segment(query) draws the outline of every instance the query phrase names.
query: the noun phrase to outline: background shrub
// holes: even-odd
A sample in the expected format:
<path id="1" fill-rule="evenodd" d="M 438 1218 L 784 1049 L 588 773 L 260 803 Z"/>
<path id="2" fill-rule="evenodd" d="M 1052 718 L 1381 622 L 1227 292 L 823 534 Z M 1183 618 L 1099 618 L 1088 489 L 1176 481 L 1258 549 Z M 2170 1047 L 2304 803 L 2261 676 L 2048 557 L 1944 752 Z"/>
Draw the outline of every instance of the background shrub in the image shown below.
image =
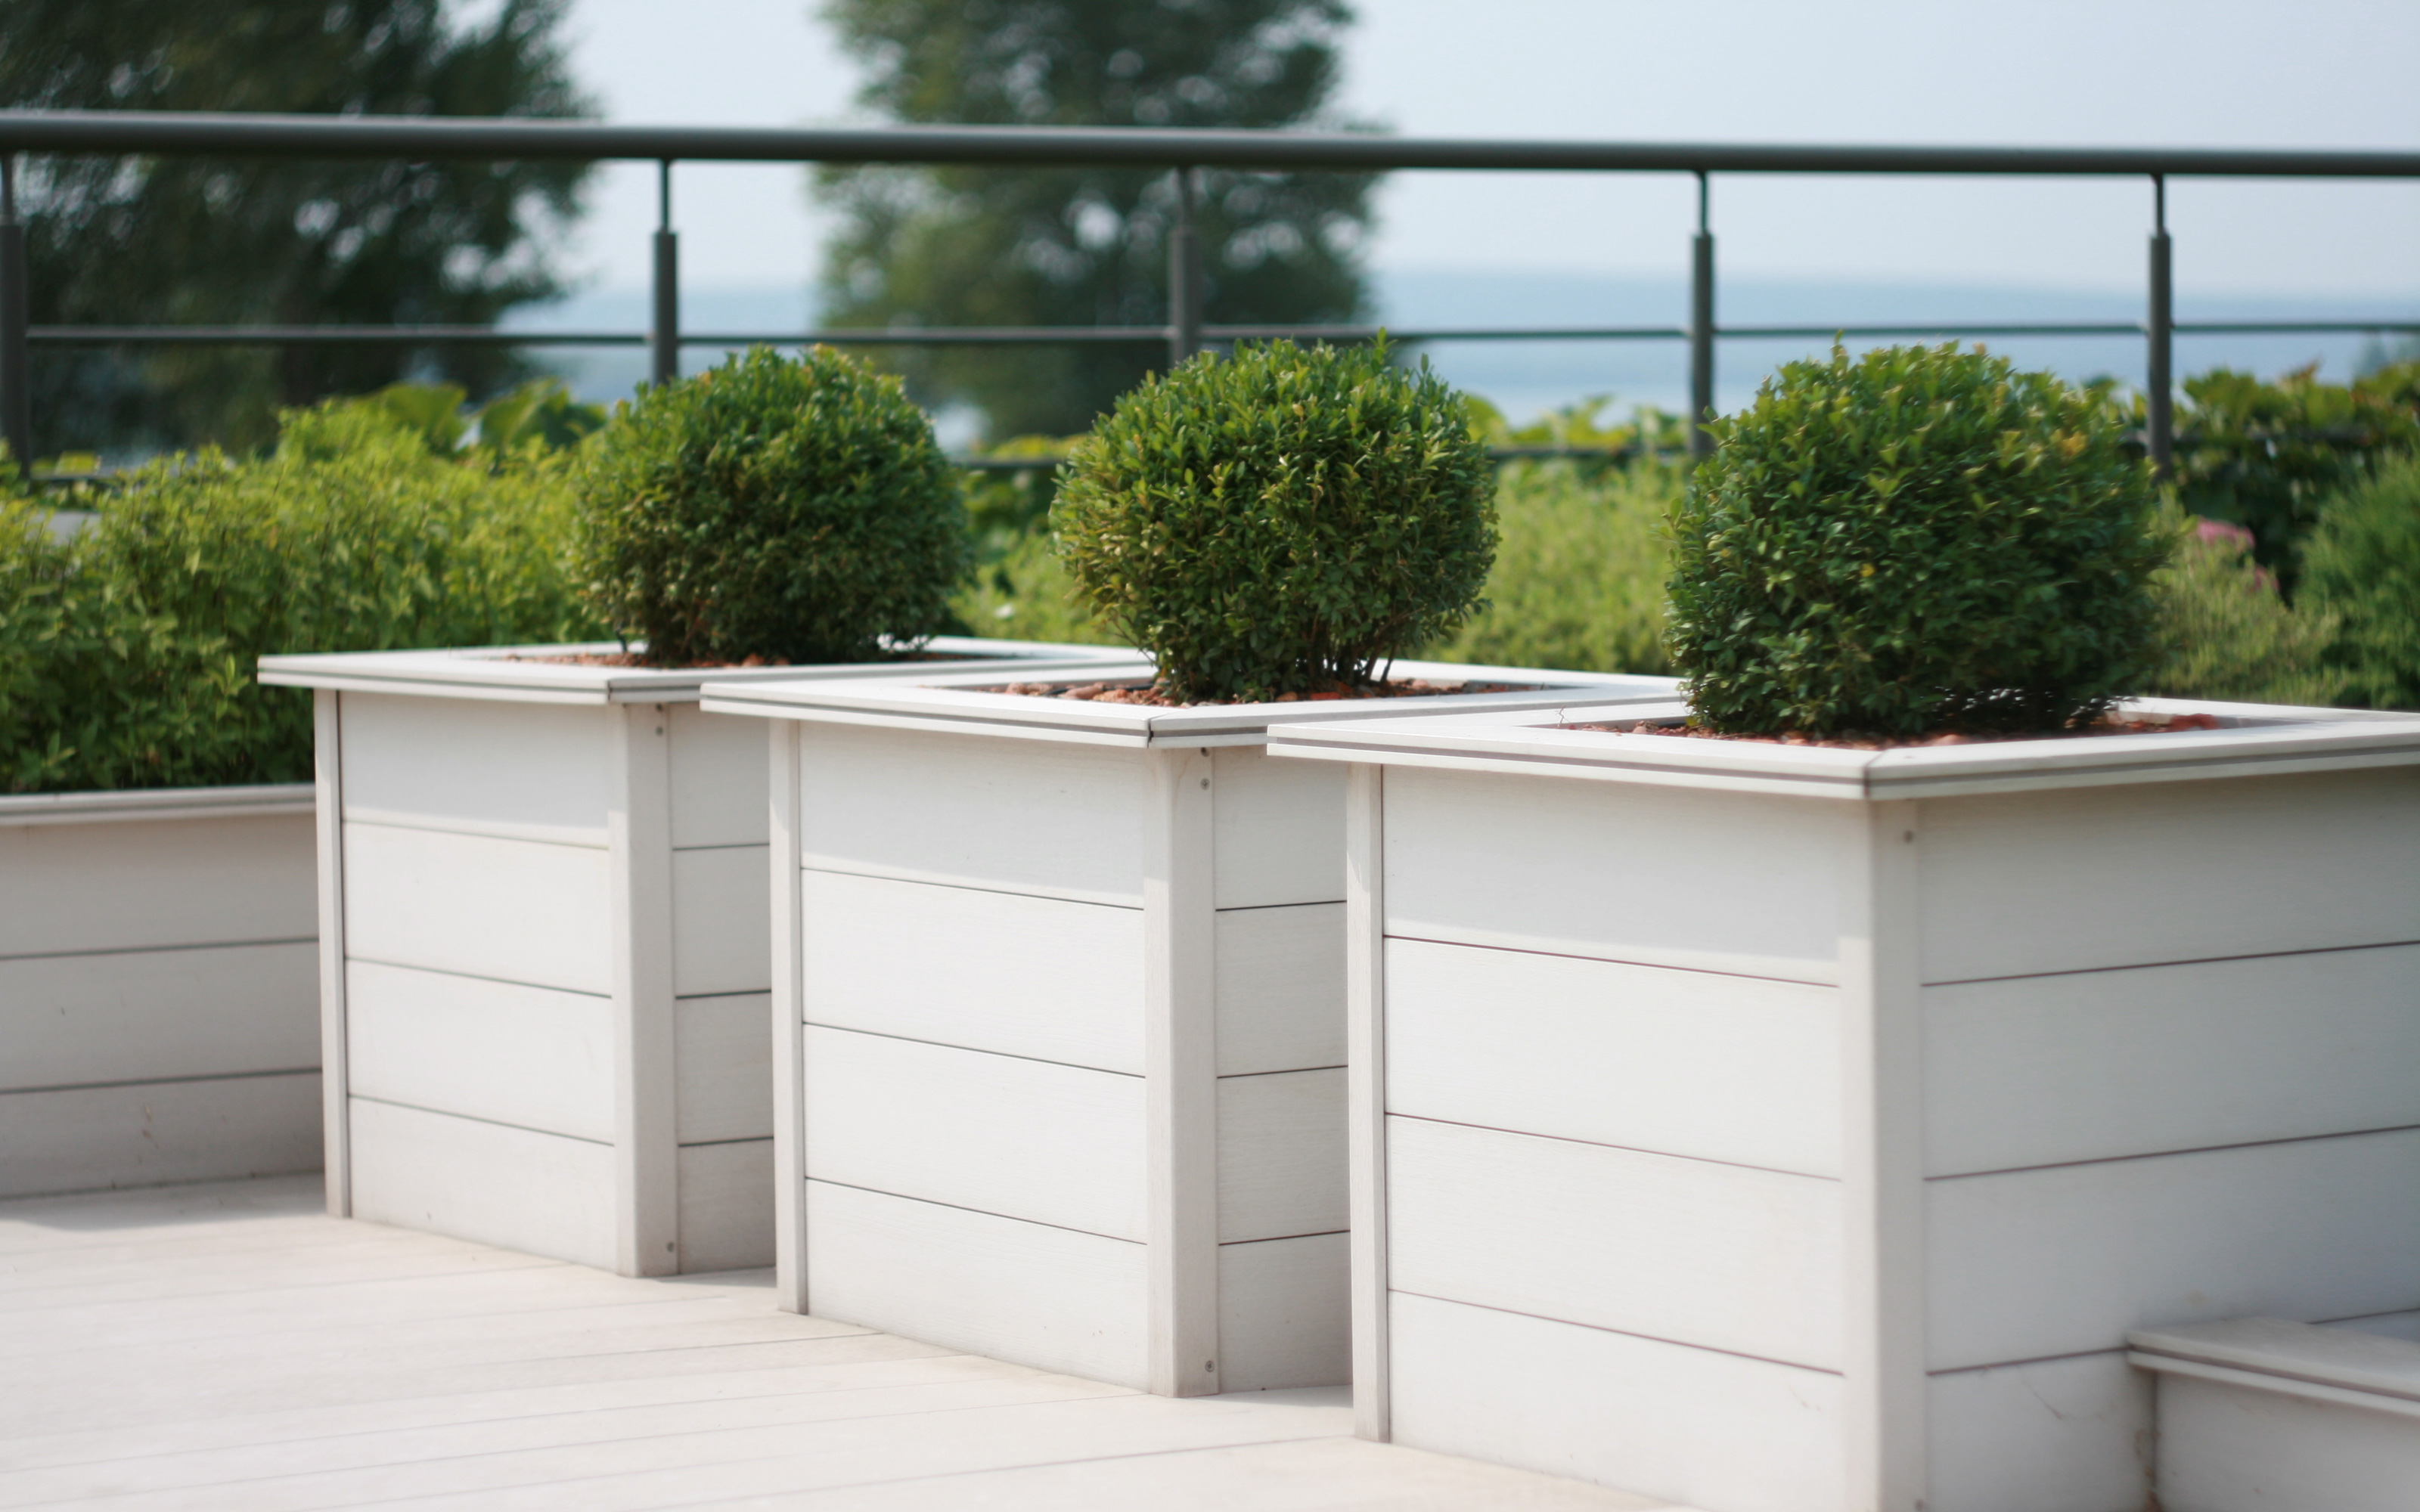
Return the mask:
<path id="1" fill-rule="evenodd" d="M 214 453 L 154 463 L 98 500 L 99 516 L 83 533 L 62 539 L 43 506 L 23 500 L 0 509 L 0 782 L 11 793 L 305 780 L 311 776 L 311 699 L 307 690 L 259 687 L 253 668 L 261 654 L 583 640 L 597 633 L 566 561 L 571 501 L 565 460 L 533 447 L 504 456 L 464 462 L 434 455 L 422 435 L 376 400 L 288 413 L 274 455 L 241 464 Z"/>
<path id="2" fill-rule="evenodd" d="M 646 659 L 658 665 L 729 664 L 753 656 L 781 663 L 875 660 L 942 630 L 970 560 L 960 489 L 923 411 L 908 400 L 899 381 L 820 347 L 796 361 L 758 347 L 688 380 L 654 387 L 626 405 L 588 443 L 580 475 L 579 557 L 600 611 L 624 635 L 646 640 Z"/>
<path id="3" fill-rule="evenodd" d="M 2125 421 L 2099 392 L 2071 389 L 2050 374 L 2015 372 L 2007 360 L 1945 344 L 1788 363 L 1764 384 L 1748 410 L 1716 423 L 1717 453 L 1699 469 L 1676 518 L 1668 640 L 1700 722 L 1730 733 L 1913 735 L 1938 729 L 2044 730 L 2095 715 L 2134 684 L 2151 657 L 2155 605 L 2148 584 L 2171 543 L 2152 527 L 2150 470 L 2124 454 Z"/>
<path id="4" fill-rule="evenodd" d="M 2420 711 L 2420 459 L 2408 455 L 2389 462 L 2325 503 L 2304 552 L 2304 575 L 2298 602 L 2302 608 L 2334 616 L 2337 625 L 2325 661 L 2345 679 L 2344 701 L 2360 706 Z"/>
<path id="5" fill-rule="evenodd" d="M 1686 472 L 1677 465 L 1640 461 L 1625 469 L 1559 460 L 1509 463 L 1499 477 L 1497 506 L 1500 541 L 1486 586 L 1487 605 L 1452 634 L 1424 646 L 1420 654 L 1445 659 L 1530 667 L 1660 674 L 1671 671 L 1663 642 L 1665 584 L 1668 557 L 1665 520 L 1685 486 Z"/>
<path id="6" fill-rule="evenodd" d="M 1051 517 L 1077 594 L 1117 638 L 1154 654 L 1167 692 L 1186 702 L 1256 700 L 1370 681 L 1375 663 L 1451 631 L 1477 607 L 1495 548 L 1494 470 L 1458 396 L 1427 368 L 1399 369 L 1380 347 L 1303 349 L 1282 341 L 1241 349 L 1232 359 L 1205 354 L 1128 393 L 1073 451 Z"/>
<path id="7" fill-rule="evenodd" d="M 2158 666 L 2141 690 L 2161 696 L 2311 705 L 2332 704 L 2344 690 L 2345 676 L 2323 664 L 2337 619 L 2324 610 L 2287 605 L 2273 575 L 2252 560 L 2253 535 L 2242 527 L 2170 513 L 2167 524 L 2177 537 L 2177 552 L 2153 580 L 2159 609 Z"/>

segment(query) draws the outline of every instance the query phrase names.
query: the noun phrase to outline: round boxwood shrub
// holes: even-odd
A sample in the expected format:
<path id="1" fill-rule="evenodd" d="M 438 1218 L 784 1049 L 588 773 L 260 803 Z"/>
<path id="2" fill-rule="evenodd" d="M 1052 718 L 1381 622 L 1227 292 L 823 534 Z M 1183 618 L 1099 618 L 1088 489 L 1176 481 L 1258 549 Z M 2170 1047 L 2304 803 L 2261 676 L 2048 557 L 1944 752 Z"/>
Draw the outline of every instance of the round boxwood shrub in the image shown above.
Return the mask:
<path id="1" fill-rule="evenodd" d="M 2154 522 L 2155 489 L 2149 464 L 2127 454 L 2125 422 L 2100 391 L 2072 389 L 2050 374 L 2015 372 L 2007 360 L 1945 344 L 1792 363 L 1766 381 L 1749 409 L 1714 424 L 1717 447 L 1675 511 L 1668 637 L 1699 725 L 1726 733 L 1908 738 L 1938 731 L 2044 732 L 2097 717 L 2143 673 L 2155 655 L 2156 608 L 2149 582 L 2170 548 Z"/>
<path id="2" fill-rule="evenodd" d="M 646 640 L 645 660 L 658 666 L 725 664 L 755 657 L 779 664 L 874 660 L 915 644 L 948 624 L 948 599 L 970 565 L 961 493 L 926 418 L 895 379 L 820 347 L 795 360 L 757 347 L 690 379 L 653 387 L 625 405 L 587 444 L 580 477 L 579 556 L 594 599 L 620 634 Z"/>
<path id="3" fill-rule="evenodd" d="M 1383 346 L 1338 348 L 1278 342 L 1242 348 L 1230 358 L 1206 353 L 1128 393 L 1071 453 L 1051 519 L 1077 595 L 1118 636 L 1156 657 L 1160 689 L 1181 702 L 1254 701 L 1368 685 L 1377 662 L 1455 628 L 1478 607 L 1496 545 L 1493 466 L 1459 396 L 1426 368 L 1397 367 Z"/>

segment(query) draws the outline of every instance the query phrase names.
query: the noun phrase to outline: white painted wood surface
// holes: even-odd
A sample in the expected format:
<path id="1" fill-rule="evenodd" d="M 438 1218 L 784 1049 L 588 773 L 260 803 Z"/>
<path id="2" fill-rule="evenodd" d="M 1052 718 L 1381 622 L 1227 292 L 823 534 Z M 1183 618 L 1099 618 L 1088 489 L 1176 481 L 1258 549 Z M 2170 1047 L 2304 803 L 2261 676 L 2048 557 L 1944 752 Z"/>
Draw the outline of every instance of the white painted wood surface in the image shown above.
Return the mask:
<path id="1" fill-rule="evenodd" d="M 1218 1254 L 1219 1318 L 1218 1354 L 1221 1381 L 1229 1392 L 1331 1384 L 1350 1376 L 1349 1242 L 1346 1234 L 1335 1232 L 1219 1245 Z"/>
<path id="2" fill-rule="evenodd" d="M 2123 1350 L 2106 1351 L 1935 1375 L 1930 1381 L 1927 1418 L 1931 1504 L 1962 1512 L 2040 1512 L 2044 1508 L 2100 1508 L 2128 1512 L 2149 1505 L 2153 1433 L 2151 1380 L 2127 1364 Z"/>
<path id="3" fill-rule="evenodd" d="M 251 1072 L 318 1069 L 316 954 L 310 941 L 170 949 L 0 958 L 0 1096 L 16 1089 L 111 1082 L 156 1081 Z"/>
<path id="4" fill-rule="evenodd" d="M 1142 1387 L 1148 1372 L 1146 1252 L 1140 1243 L 810 1180 L 806 1184 L 807 1266 L 814 1311 L 821 1316 L 879 1328 L 885 1322 L 930 1342 L 1117 1384 Z"/>
<path id="5" fill-rule="evenodd" d="M 1345 1035 L 1347 1049 L 1347 1121 L 1348 1287 L 1356 1433 L 1363 1439 L 1382 1442 L 1391 1437 L 1391 1391 L 1388 1184 L 1387 1094 L 1388 1076 L 1387 1016 L 1384 767 L 1357 764 L 1347 770 L 1345 839 Z"/>
<path id="6" fill-rule="evenodd" d="M 318 1072 L 315 1070 L 286 1073 L 13 1091 L 0 1097 L 0 1197 L 225 1179 L 230 1172 L 261 1176 L 318 1170 L 320 1164 Z"/>
<path id="7" fill-rule="evenodd" d="M 347 913 L 349 957 L 602 995 L 613 991 L 611 860 L 606 849 L 349 823 L 345 825 Z"/>
<path id="8" fill-rule="evenodd" d="M 969 734 L 897 732 L 814 723 L 802 729 L 802 861 L 813 869 L 1019 892 L 1085 902 L 1140 906 L 1148 780 L 1132 753 L 1054 742 L 1007 741 Z"/>
<path id="9" fill-rule="evenodd" d="M 352 1093 L 390 1103 L 523 1127 L 600 1143 L 614 1139 L 613 1024 L 610 998 L 356 960 L 347 970 L 349 1082 Z"/>
<path id="10" fill-rule="evenodd" d="M 1348 1222 L 1345 1161 L 1346 1084 L 1342 1067 L 1223 1077 L 1217 1082 L 1217 1236 L 1222 1243 L 1344 1232 Z"/>
<path id="11" fill-rule="evenodd" d="M 1838 989 L 1776 980 L 1405 939 L 1388 941 L 1388 1108 L 1395 1113 L 1820 1176 L 1840 1175 L 1839 1036 Z"/>
<path id="12" fill-rule="evenodd" d="M 2420 764 L 2401 768 L 1935 801 L 1925 810 L 1926 935 L 1924 979 L 1935 982 L 2420 940 Z"/>
<path id="13" fill-rule="evenodd" d="M 980 1505 L 1010 1512 L 1230 1512 L 1233 1508 L 1519 1507 L 1528 1512 L 1637 1512 L 1652 1503 L 1566 1481 L 1350 1440 L 1339 1392 L 1254 1392 L 1206 1401 L 1172 1401 L 770 1309 L 761 1275 L 633 1281 L 449 1239 L 315 1217 L 316 1183 L 301 1179 L 0 1206 L 0 1283 L 52 1277 L 39 1294 L 0 1295 L 0 1333 L 12 1357 L 0 1377 L 0 1503 L 234 1512 L 432 1499 L 439 1504 L 648 1509 L 752 1496 L 800 1507 L 906 1512 Z M 111 1301 L 80 1283 L 105 1266 Z"/>
<path id="14" fill-rule="evenodd" d="M 1823 983 L 1837 980 L 1838 870 L 1855 815 L 1831 803 L 1403 768 L 1389 772 L 1388 933 L 1397 935 Z"/>
<path id="15" fill-rule="evenodd" d="M 1219 910 L 1215 921 L 1218 1072 L 1223 1076 L 1342 1066 L 1346 1059 L 1343 1026 L 1336 1006 L 1345 999 L 1345 904 L 1340 903 Z"/>
<path id="16" fill-rule="evenodd" d="M 806 1239 L 804 1055 L 804 912 L 802 902 L 801 726 L 782 722 L 767 723 L 768 886 L 771 902 L 769 1024 L 772 1070 L 775 1306 L 801 1315 L 810 1309 Z"/>
<path id="17" fill-rule="evenodd" d="M 316 935 L 316 903 L 311 866 L 313 822 L 308 814 L 279 812 L 260 817 L 236 816 L 150 822 L 125 820 L 89 824 L 0 825 L 0 956 L 121 950 L 186 946 L 308 940 Z"/>
<path id="18" fill-rule="evenodd" d="M 615 1177 L 611 1145 L 387 1103 L 355 1096 L 349 1113 L 353 1159 L 354 1216 L 361 1219 L 467 1238 L 545 1257 L 610 1269 L 615 1264 Z"/>
<path id="19" fill-rule="evenodd" d="M 324 1205 L 331 1218 L 351 1217 L 351 1163 L 349 1119 L 348 969 L 344 876 L 343 755 L 341 698 L 334 690 L 314 689 L 314 853 L 318 925 L 317 954 L 321 1077 L 321 1109 Z"/>
<path id="20" fill-rule="evenodd" d="M 1604 1330 L 1493 1311 L 1397 1291 L 1391 1297 L 1393 1442 L 1590 1481 L 1715 1512 L 1845 1512 L 1838 1375 Z"/>
<path id="21" fill-rule="evenodd" d="M 2420 1125 L 2420 946 L 2398 946 L 1972 982 L 1925 988 L 1928 1175 L 1951 1175 Z"/>
<path id="22" fill-rule="evenodd" d="M 2265 1318 L 2247 1318 L 2196 1327 L 2135 1335 L 2130 1363 L 2155 1377 L 2159 1432 L 2157 1485 L 2164 1505 L 2217 1512 L 2280 1512 L 2288 1507 L 2382 1512 L 2407 1504 L 2420 1479 L 2420 1344 Z"/>
<path id="23" fill-rule="evenodd" d="M 386 823 L 502 838 L 603 845 L 611 789 L 606 750 L 611 726 L 619 717 L 597 706 L 535 704 L 365 693 L 340 694 L 344 754 L 344 810 L 348 820 Z"/>
<path id="24" fill-rule="evenodd" d="M 2325 1319 L 2420 1308 L 2420 1131 L 2404 1130 L 1930 1181 L 1930 1365 L 1936 1370 L 2110 1348 L 2130 1330 L 2250 1315 Z"/>
<path id="25" fill-rule="evenodd" d="M 1146 1231 L 1143 1128 L 1145 1093 L 1142 1078 L 810 1025 L 804 1039 L 806 1178 L 1141 1242 Z"/>
<path id="26" fill-rule="evenodd" d="M 319 1066 L 312 814 L 298 810 L 309 789 L 287 785 L 249 789 L 170 790 L 0 799 L 0 1196 L 308 1170 L 318 1165 L 319 1119 L 296 1089 L 318 1093 Z"/>
<path id="27" fill-rule="evenodd" d="M 763 727 L 755 721 L 706 715 L 690 702 L 668 707 L 672 746 L 672 844 L 677 849 L 765 843 L 768 782 Z"/>
<path id="28" fill-rule="evenodd" d="M 803 989 L 807 1018 L 820 1024 L 1138 1075 L 1143 1071 L 1141 1021 L 1136 1008 L 1143 971 L 1141 909 L 808 870 L 800 874 Z M 904 935 L 910 929 L 919 939 L 948 942 L 945 948 L 865 949 L 869 943 Z"/>
<path id="29" fill-rule="evenodd" d="M 771 1045 L 769 993 L 682 998 L 675 1004 L 677 1099 L 676 1138 L 684 1145 L 770 1137 L 773 1129 Z"/>
<path id="30" fill-rule="evenodd" d="M 669 856 L 674 992 L 682 996 L 768 991 L 770 952 L 768 856 L 761 844 L 672 851 Z"/>
<path id="31" fill-rule="evenodd" d="M 1215 824 L 1217 907 L 1223 909 L 1339 902 L 1343 896 L 1343 772 L 1331 766 L 1272 760 L 1257 746 L 1218 748 L 1212 755 L 1217 799 Z"/>
<path id="32" fill-rule="evenodd" d="M 676 951 L 681 912 L 671 835 L 671 753 L 668 706 L 635 702 L 613 711 L 607 736 L 614 1120 L 613 1144 L 615 1270 L 629 1275 L 672 1274 L 683 1269 L 678 1247 Z"/>
<path id="33" fill-rule="evenodd" d="M 773 1179 L 772 1140 L 767 1137 L 686 1145 L 678 1149 L 677 1214 L 680 1260 L 685 1273 L 709 1273 L 770 1266 L 775 1257 L 770 1195 Z"/>
<path id="34" fill-rule="evenodd" d="M 1397 1117 L 1388 1119 L 1388 1268 L 1394 1289 L 1827 1370 L 1838 1370 L 1841 1358 L 1841 1196 L 1835 1180 Z"/>
<path id="35" fill-rule="evenodd" d="M 1147 1307 L 1147 1379 L 1154 1393 L 1172 1396 L 1208 1396 L 1219 1391 L 1220 1097 L 1217 1065 L 1215 941 L 1218 870 L 1216 863 L 1217 768 L 1207 749 L 1171 748 L 1143 753 L 1153 793 L 1143 840 L 1144 966 L 1140 1005 L 1144 1045 L 1142 1163 Z"/>

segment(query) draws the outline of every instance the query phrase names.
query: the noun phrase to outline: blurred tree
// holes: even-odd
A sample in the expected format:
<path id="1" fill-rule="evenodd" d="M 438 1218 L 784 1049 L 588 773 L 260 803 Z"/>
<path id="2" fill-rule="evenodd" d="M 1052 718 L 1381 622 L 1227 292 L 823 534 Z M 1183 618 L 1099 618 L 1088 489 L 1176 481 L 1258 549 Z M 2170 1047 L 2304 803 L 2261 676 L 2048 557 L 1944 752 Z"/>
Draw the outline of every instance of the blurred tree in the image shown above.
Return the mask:
<path id="1" fill-rule="evenodd" d="M 1319 121 L 1339 73 L 1338 36 L 1352 17 L 1343 0 L 829 0 L 824 15 L 870 72 L 860 103 L 908 123 L 1265 128 Z M 1174 185 L 1167 171 L 861 167 L 823 170 L 817 189 L 842 217 L 826 259 L 824 320 L 831 326 L 1164 324 L 1168 317 L 1167 239 L 1175 214 Z M 1205 263 L 1205 319 L 1219 323 L 1323 322 L 1354 319 L 1366 302 L 1358 253 L 1370 224 L 1373 176 L 1202 171 L 1197 218 Z M 1164 346 L 914 351 L 890 357 L 927 403 L 970 402 L 983 409 L 992 437 L 1078 431 L 1167 357 Z"/>
<path id="2" fill-rule="evenodd" d="M 488 323 L 511 307 L 559 292 L 539 236 L 575 214 L 585 168 L 578 164 L 63 157 L 29 159 L 19 188 L 27 224 L 34 323 Z M 15 107 L 302 113 L 565 116 L 590 113 L 569 78 L 556 31 L 566 0 L 503 0 L 486 23 L 450 27 L 441 0 L 0 0 L 0 104 Z M 450 379 L 482 394 L 526 375 L 522 361 L 500 349 L 301 348 L 41 349 L 34 359 L 35 424 L 41 450 L 147 449 L 210 440 L 247 449 L 271 438 L 276 408 L 377 389 L 408 376 Z"/>

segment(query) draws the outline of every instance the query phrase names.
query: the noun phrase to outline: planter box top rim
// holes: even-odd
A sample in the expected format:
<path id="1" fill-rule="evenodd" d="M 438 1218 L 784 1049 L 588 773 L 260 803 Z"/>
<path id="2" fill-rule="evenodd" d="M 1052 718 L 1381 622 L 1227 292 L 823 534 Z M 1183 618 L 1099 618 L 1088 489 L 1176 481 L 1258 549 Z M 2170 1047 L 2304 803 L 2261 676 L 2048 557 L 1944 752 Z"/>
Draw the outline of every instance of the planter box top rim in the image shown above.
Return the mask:
<path id="1" fill-rule="evenodd" d="M 2280 1378 L 2278 1386 L 2292 1395 L 2291 1381 L 2420 1401 L 2420 1342 L 2272 1318 L 2245 1318 L 2195 1325 L 2137 1331 L 2127 1335 L 2134 1365 L 2156 1370 L 2190 1365 L 2216 1366 L 2228 1371 Z"/>
<path id="2" fill-rule="evenodd" d="M 775 667 L 658 669 L 512 659 L 518 657 L 622 652 L 620 641 L 271 656 L 259 658 L 260 681 L 266 685 L 446 697 L 587 703 L 693 702 L 702 685 L 712 682 L 794 681 L 900 675 L 910 669 L 948 672 L 1013 663 L 1018 670 L 1133 660 L 1135 653 L 1122 648 L 962 637 L 936 637 L 925 644 L 926 654 L 942 653 L 947 659 Z"/>
<path id="3" fill-rule="evenodd" d="M 315 787 L 307 783 L 70 792 L 0 796 L 0 827 L 127 821 L 237 817 L 312 813 L 315 807 Z"/>
<path id="4" fill-rule="evenodd" d="M 1468 768 L 1667 785 L 1877 800 L 2420 764 L 2420 716 L 2376 711 L 2306 708 L 2195 700 L 2135 699 L 2119 706 L 2132 716 L 2209 713 L 2222 721 L 2221 729 L 1867 750 L 1743 741 L 1692 740 L 1560 728 L 1572 724 L 1686 717 L 1686 704 L 1577 706 L 1548 712 L 1490 712 L 1338 727 L 1281 721 L 1268 733 L 1273 755 L 1373 764 Z"/>
<path id="5" fill-rule="evenodd" d="M 1523 690 L 1404 699 L 1214 704 L 1176 707 L 1073 701 L 987 691 L 1006 680 L 997 672 L 857 680 L 846 683 L 708 683 L 704 704 L 711 712 L 813 721 L 910 726 L 1134 746 L 1262 744 L 1270 726 L 1284 721 L 1354 722 L 1488 709 L 1540 710 L 1577 704 L 1576 694 L 1593 707 L 1670 700 L 1676 683 L 1670 678 L 1397 659 L 1392 665 L 1395 676 L 1535 685 Z M 1137 662 L 1125 671 L 1103 665 L 1096 673 L 1103 678 L 1149 675 L 1150 663 Z M 1063 671 L 1048 681 L 1080 682 L 1073 671 Z"/>

